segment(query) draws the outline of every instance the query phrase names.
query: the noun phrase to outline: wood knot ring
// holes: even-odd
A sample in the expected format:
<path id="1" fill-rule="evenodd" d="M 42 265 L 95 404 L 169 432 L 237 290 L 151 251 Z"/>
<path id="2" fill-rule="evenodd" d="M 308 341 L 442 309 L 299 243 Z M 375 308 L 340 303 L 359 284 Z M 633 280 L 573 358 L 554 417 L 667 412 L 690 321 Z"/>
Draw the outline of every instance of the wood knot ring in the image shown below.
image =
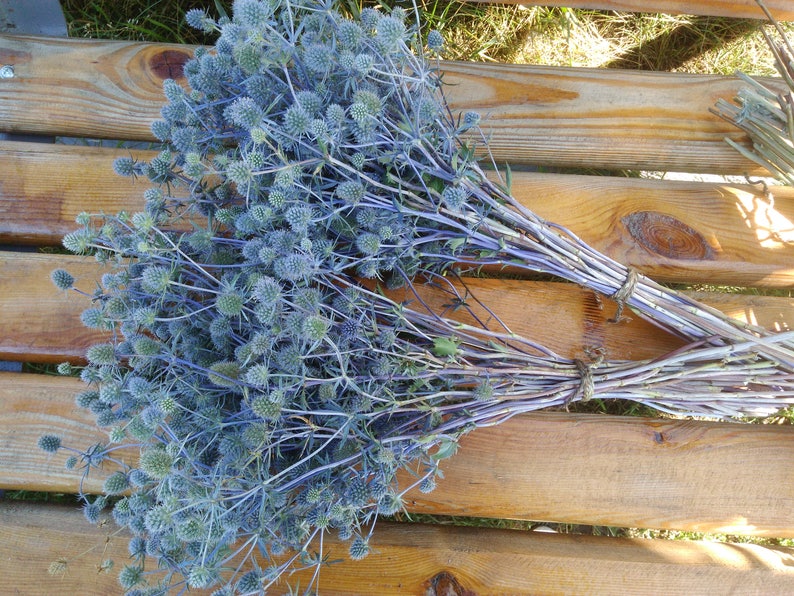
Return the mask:
<path id="1" fill-rule="evenodd" d="M 654 253 L 671 259 L 688 260 L 710 260 L 714 258 L 713 250 L 699 232 L 673 216 L 655 211 L 637 211 L 622 218 L 623 223 L 632 237 L 644 248 Z"/>

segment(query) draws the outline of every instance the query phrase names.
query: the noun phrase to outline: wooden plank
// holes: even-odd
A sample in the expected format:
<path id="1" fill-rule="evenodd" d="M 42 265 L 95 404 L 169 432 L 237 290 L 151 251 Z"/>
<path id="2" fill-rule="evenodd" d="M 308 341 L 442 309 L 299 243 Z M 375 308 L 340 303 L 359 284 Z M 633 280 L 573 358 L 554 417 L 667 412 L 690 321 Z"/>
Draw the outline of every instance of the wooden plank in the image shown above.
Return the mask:
<path id="1" fill-rule="evenodd" d="M 590 245 L 619 262 L 635 268 L 659 281 L 699 283 L 761 287 L 790 287 L 794 276 L 794 190 L 790 187 L 772 187 L 773 197 L 765 197 L 761 189 L 749 185 L 656 180 L 549 174 L 517 174 L 513 175 L 513 195 L 545 219 L 564 225 Z"/>
<path id="2" fill-rule="evenodd" d="M 762 171 L 723 142 L 726 135 L 742 141 L 743 133 L 708 111 L 719 98 L 731 99 L 743 84 L 733 77 L 546 67 L 444 62 L 443 69 L 449 101 L 454 111 L 479 110 L 497 162 L 618 169 L 744 173 Z M 20 36 L 0 36 L 0 63 L 15 65 L 15 78 L 4 80 L 0 90 L 0 131 L 130 139 L 151 139 L 149 123 L 158 117 L 162 102 L 161 79 L 176 76 L 192 50 L 188 46 L 160 45 L 133 42 L 77 40 Z"/>
<path id="3" fill-rule="evenodd" d="M 192 56 L 193 48 L 175 44 L 154 44 L 24 36 L 0 36 L 0 63 L 13 65 L 15 77 L 3 80 L 0 90 L 0 126 L 3 132 L 18 132 L 133 140 L 153 140 L 149 127 L 151 122 L 159 117 L 159 111 L 164 102 L 162 83 L 165 78 L 180 78 L 184 62 Z"/>
<path id="4" fill-rule="evenodd" d="M 585 347 L 602 347 L 613 359 L 637 359 L 655 357 L 681 345 L 678 341 L 635 316 L 632 321 L 618 325 L 608 323 L 615 310 L 610 304 L 601 304 L 590 292 L 569 284 L 515 280 L 473 279 L 467 282 L 471 292 L 486 304 L 490 304 L 510 328 L 541 343 L 565 356 L 579 357 Z M 79 321 L 79 314 L 90 305 L 88 299 L 57 291 L 48 278 L 53 268 L 67 268 L 78 280 L 78 287 L 91 292 L 102 270 L 89 259 L 73 256 L 0 252 L 0 307 L 8 318 L 0 338 L 0 357 L 33 362 L 54 362 L 80 360 L 87 346 L 103 340 L 99 333 L 84 328 Z M 772 330 L 790 328 L 794 314 L 794 302 L 787 298 L 704 293 L 698 296 L 706 302 L 711 301 L 736 318 L 753 321 Z M 424 298 L 440 312 L 447 310 L 448 296 L 426 290 Z M 549 319 L 556 322 L 552 329 L 548 324 Z"/>
<path id="5" fill-rule="evenodd" d="M 603 348 L 611 359 L 640 359 L 656 357 L 682 345 L 680 341 L 636 316 L 630 321 L 618 324 L 610 323 L 616 308 L 610 300 L 598 300 L 594 293 L 572 284 L 501 279 L 471 279 L 466 282 L 470 293 L 492 308 L 513 331 L 540 343 L 566 357 L 582 357 L 586 348 Z M 66 268 L 77 278 L 77 287 L 87 292 L 93 292 L 103 269 L 90 258 L 64 255 L 0 252 L 0 309 L 5 320 L 0 332 L 0 359 L 40 362 L 80 361 L 88 345 L 104 340 L 101 335 L 82 326 L 79 316 L 90 304 L 89 300 L 76 294 L 58 291 L 48 278 L 54 268 Z M 733 317 L 774 330 L 794 329 L 794 298 L 710 293 L 701 293 L 696 296 L 705 303 L 711 303 Z M 423 297 L 431 307 L 445 313 L 449 311 L 449 295 L 423 288 Z M 482 313 L 473 300 L 469 300 L 475 313 Z M 454 316 L 463 317 L 460 308 Z"/>
<path id="6" fill-rule="evenodd" d="M 794 590 L 794 555 L 790 549 L 752 545 L 677 541 L 625 539 L 472 528 L 383 523 L 378 526 L 371 542 L 374 552 L 361 562 L 345 560 L 322 569 L 319 590 L 323 595 L 387 595 L 422 594 L 429 596 L 446 596 L 450 594 L 534 594 L 607 593 L 634 594 L 665 593 L 751 594 L 790 593 Z M 117 593 L 116 572 L 129 560 L 124 536 L 112 536 L 113 528 L 89 526 L 77 512 L 64 507 L 19 503 L 1 503 L 0 521 L 5 533 L 0 545 L 0 572 L 6 585 L 13 586 L 16 594 L 73 593 L 89 596 Z M 329 535 L 323 548 L 333 559 L 343 558 L 348 548 Z M 69 558 L 65 573 L 51 577 L 46 571 L 52 562 L 63 557 Z M 97 571 L 106 559 L 116 560 L 116 568 L 108 573 Z M 305 574 L 291 578 L 305 587 L 310 576 Z"/>
<path id="7" fill-rule="evenodd" d="M 602 10 L 676 14 L 691 14 L 696 15 L 759 19 L 765 19 L 765 15 L 755 0 L 552 0 L 541 2 L 545 6 L 556 6 Z M 766 6 L 778 21 L 794 21 L 794 8 L 789 0 L 765 0 Z M 498 0 L 502 4 L 527 4 L 522 0 Z M 496 0 L 474 0 L 483 3 L 496 2 Z"/>
<path id="8" fill-rule="evenodd" d="M 51 271 L 60 267 L 67 268 L 80 282 L 80 287 L 91 293 L 96 286 L 96 281 L 101 274 L 97 264 L 90 259 L 60 255 L 8 252 L 0 260 L 0 309 L 3 319 L 0 329 L 0 359 L 28 362 L 61 362 L 67 360 L 80 360 L 87 346 L 102 340 L 102 335 L 83 326 L 80 319 L 81 312 L 90 305 L 89 301 L 67 292 L 57 290 L 49 278 Z"/>
<path id="9" fill-rule="evenodd" d="M 731 151 L 724 140 L 727 136 L 740 142 L 745 138 L 732 126 L 709 112 L 719 97 L 731 99 L 744 84 L 731 77 L 560 67 L 476 64 L 447 62 L 442 65 L 449 101 L 454 111 L 474 110 L 481 113 L 490 148 L 498 163 L 526 163 L 544 166 L 726 173 L 742 174 L 762 171 Z"/>
<path id="10" fill-rule="evenodd" d="M 0 242 L 17 245 L 60 245 L 62 236 L 76 228 L 75 217 L 84 210 L 94 213 L 116 213 L 122 210 L 136 211 L 143 208 L 142 192 L 150 186 L 147 181 L 124 178 L 115 174 L 112 165 L 117 157 L 130 156 L 149 161 L 157 152 L 148 151 L 55 144 L 0 141 Z"/>
<path id="11" fill-rule="evenodd" d="M 89 258 L 59 255 L 0 252 L 0 309 L 5 319 L 0 335 L 0 358 L 32 362 L 80 361 L 87 346 L 104 340 L 98 332 L 84 328 L 80 321 L 80 313 L 91 305 L 89 300 L 74 293 L 57 291 L 48 277 L 54 268 L 66 268 L 77 279 L 77 287 L 87 292 L 93 292 L 102 269 Z M 581 355 L 585 347 L 604 347 L 613 358 L 643 358 L 657 356 L 680 345 L 678 341 L 638 318 L 626 324 L 615 325 L 607 322 L 614 313 L 610 307 L 604 308 L 593 293 L 569 284 L 533 282 L 514 280 L 471 280 L 469 284 L 472 292 L 487 304 L 493 305 L 496 311 L 515 332 L 528 336 L 567 356 Z M 449 310 L 447 295 L 429 293 L 426 297 L 430 305 L 442 311 Z M 781 308 L 788 309 L 788 301 L 772 300 L 772 312 L 777 316 Z M 558 321 L 554 329 L 549 329 L 548 320 Z"/>
<path id="12" fill-rule="evenodd" d="M 666 181 L 629 178 L 514 172 L 512 186 L 514 196 L 542 217 L 562 225 L 611 258 L 644 272 L 659 281 L 684 282 L 696 279 L 705 283 L 746 286 L 786 287 L 794 283 L 794 188 L 774 187 L 774 199 L 766 198 L 760 188 L 742 184 Z M 115 157 L 131 155 L 139 159 L 150 159 L 154 152 L 32 143 L 0 142 L 0 242 L 15 244 L 59 244 L 63 234 L 75 228 L 74 217 L 82 211 L 114 213 L 123 209 L 134 211 L 143 207 L 142 193 L 149 183 L 116 176 L 111 167 Z"/>
<path id="13" fill-rule="evenodd" d="M 514 418 L 498 426 L 476 430 L 462 439 L 459 453 L 443 463 L 444 477 L 429 495 L 412 490 L 405 501 L 410 512 L 632 527 L 645 527 L 775 537 L 794 536 L 794 480 L 789 469 L 794 450 L 794 429 L 787 425 L 756 425 L 541 412 Z M 46 454 L 34 446 L 42 433 L 61 435 L 65 446 L 85 448 L 108 437 L 93 424 L 91 415 L 74 405 L 73 395 L 85 387 L 75 378 L 4 372 L 0 379 L 0 487 L 57 492 L 77 492 L 81 472 L 66 470 L 63 465 L 68 453 Z M 83 490 L 98 493 L 110 468 L 103 468 L 84 480 Z M 138 456 L 135 449 L 115 454 L 132 465 Z"/>

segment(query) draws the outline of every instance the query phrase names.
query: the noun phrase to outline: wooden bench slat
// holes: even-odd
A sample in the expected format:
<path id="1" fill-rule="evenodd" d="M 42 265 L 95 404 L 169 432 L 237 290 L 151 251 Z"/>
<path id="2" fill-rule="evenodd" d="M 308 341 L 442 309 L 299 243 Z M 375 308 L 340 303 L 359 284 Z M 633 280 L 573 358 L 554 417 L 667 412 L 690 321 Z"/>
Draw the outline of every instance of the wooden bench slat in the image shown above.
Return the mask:
<path id="1" fill-rule="evenodd" d="M 142 193 L 149 185 L 142 181 L 136 184 L 113 173 L 113 162 L 117 157 L 133 155 L 139 159 L 150 160 L 157 152 L 85 146 L 0 140 L 0 243 L 19 245 L 60 245 L 63 235 L 78 228 L 74 218 L 83 211 L 114 214 L 122 210 L 136 211 L 143 208 Z"/>
<path id="2" fill-rule="evenodd" d="M 738 174 L 766 172 L 741 156 L 724 142 L 725 136 L 740 141 L 745 138 L 734 127 L 709 112 L 718 98 L 732 99 L 744 84 L 732 77 L 583 68 L 449 62 L 442 66 L 449 102 L 454 111 L 477 110 L 483 117 L 482 128 L 488 136 L 491 151 L 498 163 L 525 163 L 544 166 L 651 170 Z"/>
<path id="3" fill-rule="evenodd" d="M 455 111 L 478 110 L 484 117 L 483 129 L 489 135 L 494 156 L 498 162 L 619 169 L 741 173 L 762 171 L 725 143 L 724 137 L 745 138 L 736 128 L 709 112 L 718 98 L 731 99 L 744 84 L 731 77 L 607 70 L 444 62 L 443 70 L 449 101 Z M 192 51 L 188 46 L 16 36 L 0 36 L 0 63 L 15 65 L 15 78 L 4 80 L 0 92 L 0 131 L 146 140 L 152 139 L 149 127 L 163 105 L 162 79 L 179 75 L 179 68 Z"/>
<path id="4" fill-rule="evenodd" d="M 607 322 L 614 314 L 614 305 L 599 302 L 593 293 L 570 284 L 549 282 L 529 282 L 518 280 L 473 279 L 466 282 L 472 293 L 494 309 L 514 332 L 527 336 L 566 356 L 579 356 L 586 347 L 604 347 L 612 359 L 638 359 L 658 356 L 681 345 L 678 340 L 636 317 L 630 322 L 617 325 Z M 77 287 L 92 293 L 103 269 L 89 258 L 66 255 L 0 252 L 0 309 L 6 318 L 0 335 L 0 358 L 33 362 L 57 362 L 81 359 L 87 346 L 104 340 L 101 333 L 82 327 L 80 313 L 90 306 L 90 301 L 72 293 L 58 291 L 49 280 L 50 272 L 56 268 L 66 268 L 78 280 Z M 746 311 L 762 324 L 783 324 L 793 318 L 791 300 L 784 298 L 734 296 L 719 298 L 731 313 Z M 429 291 L 424 295 L 430 306 L 447 312 L 450 298 L 443 294 Z M 550 329 L 549 320 L 556 322 Z"/>
<path id="5" fill-rule="evenodd" d="M 614 316 L 615 306 L 610 300 L 599 301 L 593 293 L 572 284 L 501 279 L 471 279 L 466 282 L 472 294 L 491 307 L 514 332 L 530 338 L 567 357 L 582 357 L 586 348 L 604 348 L 611 359 L 642 359 L 656 357 L 683 345 L 679 340 L 635 316 L 631 321 L 615 324 L 608 321 Z M 105 340 L 99 332 L 85 328 L 80 321 L 81 312 L 90 306 L 90 301 L 71 292 L 59 292 L 50 281 L 50 272 L 56 268 L 66 268 L 77 280 L 77 287 L 87 292 L 94 290 L 104 269 L 92 259 L 80 256 L 8 252 L 0 252 L 0 312 L 4 312 L 4 323 L 0 331 L 0 359 L 40 362 L 80 361 L 89 345 Z M 717 307 L 731 316 L 774 330 L 790 329 L 794 324 L 794 298 L 701 292 L 694 295 L 700 300 Z M 438 312 L 449 312 L 449 296 L 423 286 L 423 299 Z M 469 300 L 474 311 L 484 315 L 473 300 Z M 461 318 L 464 312 L 460 309 L 452 316 Z"/>
<path id="6" fill-rule="evenodd" d="M 761 19 L 766 18 L 755 0 L 550 0 L 544 0 L 543 6 L 557 6 L 598 10 L 613 10 L 618 11 L 697 15 Z M 794 21 L 794 8 L 789 0 L 765 0 L 765 4 L 775 18 L 781 21 Z M 500 4 L 527 4 L 522 0 L 498 0 Z M 493 0 L 472 0 L 487 3 Z"/>
<path id="7" fill-rule="evenodd" d="M 759 188 L 747 185 L 550 174 L 517 174 L 513 175 L 513 195 L 547 220 L 562 224 L 595 248 L 619 262 L 635 268 L 659 281 L 688 282 L 760 287 L 789 287 L 794 280 L 794 187 L 772 187 L 773 199 L 767 199 Z"/>
<path id="8" fill-rule="evenodd" d="M 319 593 L 331 595 L 378 594 L 382 595 L 511 594 L 605 593 L 733 593 L 752 594 L 794 592 L 794 555 L 791 549 L 742 544 L 626 539 L 417 524 L 382 523 L 378 527 L 371 542 L 374 552 L 362 562 L 346 560 L 322 569 Z M 5 533 L 0 545 L 0 571 L 6 584 L 24 594 L 63 593 L 104 596 L 119 591 L 115 573 L 129 558 L 123 536 L 110 537 L 114 526 L 99 527 L 87 525 L 78 512 L 62 506 L 0 502 L 0 521 Z M 347 545 L 328 536 L 324 546 L 333 561 L 347 552 Z M 46 571 L 50 564 L 61 557 L 73 557 L 63 575 L 49 576 Z M 113 559 L 117 567 L 108 573 L 97 571 L 105 559 Z M 292 576 L 305 588 L 309 575 Z M 194 593 L 209 594 L 209 590 Z"/>
<path id="9" fill-rule="evenodd" d="M 790 426 L 756 425 L 543 412 L 516 417 L 500 425 L 476 430 L 462 439 L 459 452 L 441 465 L 445 476 L 429 495 L 412 490 L 405 501 L 410 512 L 531 520 L 626 527 L 645 527 L 775 537 L 794 536 L 794 480 L 789 470 L 794 451 L 794 433 Z M 108 440 L 105 432 L 95 427 L 90 414 L 74 405 L 74 395 L 86 387 L 77 379 L 24 373 L 2 373 L 0 381 L 0 487 L 55 492 L 77 492 L 81 472 L 63 468 L 68 453 L 51 455 L 35 448 L 39 435 L 52 432 L 62 437 L 64 445 L 81 448 Z M 110 467 L 91 474 L 82 488 L 87 492 L 100 492 L 104 478 L 113 471 Z M 137 458 L 135 449 L 115 454 L 131 463 Z"/>
<path id="10" fill-rule="evenodd" d="M 740 184 L 667 181 L 627 178 L 514 172 L 512 186 L 514 196 L 544 218 L 565 226 L 600 251 L 661 281 L 684 282 L 696 279 L 715 284 L 779 287 L 794 284 L 794 188 L 773 187 L 774 199 L 766 199 L 759 188 Z M 112 163 L 116 157 L 129 155 L 149 160 L 154 152 L 35 143 L 0 142 L 0 243 L 59 244 L 63 234 L 75 229 L 74 217 L 83 210 L 111 213 L 141 209 L 147 182 L 121 178 L 113 172 Z"/>

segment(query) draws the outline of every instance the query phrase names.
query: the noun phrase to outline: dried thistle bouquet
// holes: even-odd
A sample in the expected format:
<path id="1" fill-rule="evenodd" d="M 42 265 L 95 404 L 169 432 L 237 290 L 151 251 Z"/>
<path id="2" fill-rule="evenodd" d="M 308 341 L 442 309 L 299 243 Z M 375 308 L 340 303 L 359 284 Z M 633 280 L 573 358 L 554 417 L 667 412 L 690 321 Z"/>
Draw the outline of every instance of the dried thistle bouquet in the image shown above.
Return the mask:
<path id="1" fill-rule="evenodd" d="M 83 213 L 63 244 L 75 253 L 92 255 L 108 268 L 82 317 L 84 325 L 108 332 L 109 341 L 90 347 L 81 375 L 88 387 L 75 398 L 108 433 L 107 443 L 77 449 L 48 434 L 39 441 L 43 450 L 71 452 L 66 465 L 87 473 L 108 461 L 120 467 L 106 479 L 103 496 L 83 495 L 85 516 L 94 522 L 107 505 L 118 524 L 129 529 L 131 558 L 118 577 L 128 595 L 162 594 L 187 588 L 211 588 L 214 594 L 257 594 L 284 583 L 295 569 L 315 569 L 309 590 L 317 589 L 321 569 L 335 553 L 323 552 L 323 538 L 329 531 L 348 541 L 351 559 L 366 557 L 378 515 L 399 512 L 407 489 L 431 491 L 440 475 L 439 462 L 454 454 L 460 435 L 520 413 L 593 398 L 634 400 L 667 412 L 724 418 L 768 414 L 794 402 L 794 336 L 753 328 L 668 290 L 596 252 L 560 226 L 539 219 L 513 199 L 507 186 L 489 181 L 474 155 L 480 117 L 450 113 L 432 57 L 444 44 L 438 32 L 421 39 L 415 16 L 403 10 L 362 10 L 358 18 L 345 17 L 321 0 L 236 0 L 233 17 L 215 20 L 199 9 L 188 12 L 189 24 L 220 35 L 214 49 L 200 49 L 185 68 L 188 90 L 171 80 L 163 85 L 167 103 L 152 130 L 167 147 L 151 161 L 117 160 L 118 173 L 150 179 L 144 211 L 111 216 Z M 460 272 L 505 264 L 570 280 L 607 296 L 690 341 L 688 347 L 652 361 L 570 360 L 489 320 L 466 324 L 437 315 L 423 302 L 421 286 L 431 284 L 467 309 Z M 116 451 L 129 445 L 141 449 L 139 462 L 117 462 Z M 51 276 L 60 289 L 74 289 L 74 278 L 58 269 Z M 406 469 L 414 481 L 401 486 L 395 478 Z M 394 298 L 397 287 L 411 300 Z"/>

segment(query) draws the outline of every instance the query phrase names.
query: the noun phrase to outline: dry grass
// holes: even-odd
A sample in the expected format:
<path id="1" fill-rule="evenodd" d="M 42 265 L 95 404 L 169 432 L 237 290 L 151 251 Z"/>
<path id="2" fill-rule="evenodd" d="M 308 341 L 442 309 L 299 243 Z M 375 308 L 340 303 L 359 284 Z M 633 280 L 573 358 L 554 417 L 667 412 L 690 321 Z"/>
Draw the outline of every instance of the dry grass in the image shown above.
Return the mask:
<path id="1" fill-rule="evenodd" d="M 439 29 L 447 39 L 448 57 L 453 59 L 567 66 L 608 67 L 727 74 L 740 70 L 752 75 L 774 74 L 772 58 L 758 29 L 761 22 L 743 19 L 585 10 L 536 6 L 481 4 L 452 0 L 419 0 L 425 27 Z M 230 9 L 231 0 L 62 0 L 71 36 L 82 37 L 133 39 L 185 43 L 207 43 L 211 41 L 186 26 L 182 17 L 189 8 L 203 6 L 214 12 Z M 341 5 L 354 12 L 366 4 L 376 4 L 376 0 L 339 0 Z M 794 22 L 787 29 L 794 31 Z"/>

